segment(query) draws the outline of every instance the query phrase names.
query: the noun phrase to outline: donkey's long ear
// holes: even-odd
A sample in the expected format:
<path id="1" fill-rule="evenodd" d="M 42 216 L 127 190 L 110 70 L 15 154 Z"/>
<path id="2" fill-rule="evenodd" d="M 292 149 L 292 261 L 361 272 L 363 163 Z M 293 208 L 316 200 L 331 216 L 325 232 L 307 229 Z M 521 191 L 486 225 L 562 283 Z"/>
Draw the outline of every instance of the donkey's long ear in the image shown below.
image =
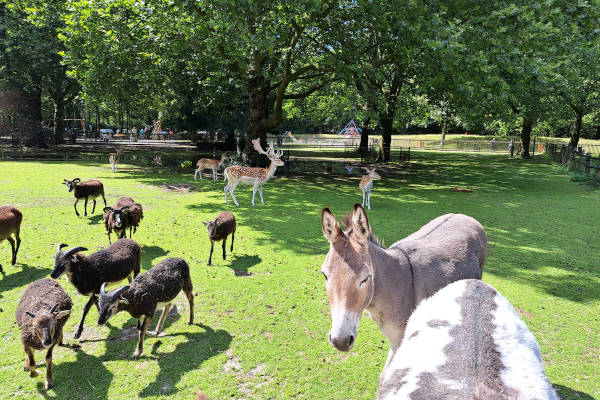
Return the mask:
<path id="1" fill-rule="evenodd" d="M 325 207 L 322 211 L 322 217 L 321 215 L 323 233 L 330 243 L 334 243 L 340 238 L 343 233 L 337 221 L 334 216 L 329 209 L 330 208 Z"/>
<path id="2" fill-rule="evenodd" d="M 371 234 L 371 230 L 366 213 L 362 206 L 356 202 L 352 216 L 352 220 L 353 232 L 352 237 L 358 242 L 362 244 L 367 243 Z"/>

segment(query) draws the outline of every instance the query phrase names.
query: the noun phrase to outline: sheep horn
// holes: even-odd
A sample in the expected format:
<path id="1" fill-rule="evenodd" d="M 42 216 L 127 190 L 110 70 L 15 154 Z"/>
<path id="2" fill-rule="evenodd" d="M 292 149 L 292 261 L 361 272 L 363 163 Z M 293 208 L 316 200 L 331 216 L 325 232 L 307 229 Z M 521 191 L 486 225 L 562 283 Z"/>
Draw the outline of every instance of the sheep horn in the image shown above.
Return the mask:
<path id="1" fill-rule="evenodd" d="M 76 178 L 71 181 L 74 183 L 79 182 L 82 180 L 80 178 Z"/>
<path id="2" fill-rule="evenodd" d="M 100 289 L 100 293 L 102 294 L 106 294 L 106 292 L 105 287 L 107 283 L 105 282 L 104 282 L 101 287 Z"/>
<path id="3" fill-rule="evenodd" d="M 50 314 L 51 312 L 52 314 L 55 313 L 55 312 L 59 306 L 59 303 L 55 304 L 50 310 Z"/>
<path id="4" fill-rule="evenodd" d="M 126 286 L 125 286 L 115 290 L 113 294 L 114 298 L 118 297 L 123 291 L 128 290 L 130 286 L 128 285 Z"/>
<path id="5" fill-rule="evenodd" d="M 67 247 L 69 245 L 62 243 L 64 244 L 60 244 L 57 248 L 56 254 L 57 252 L 57 254 L 61 253 L 63 247 Z"/>
<path id="6" fill-rule="evenodd" d="M 80 251 L 87 251 L 88 249 L 84 247 L 75 247 L 71 249 L 64 253 L 65 257 L 68 257 Z"/>

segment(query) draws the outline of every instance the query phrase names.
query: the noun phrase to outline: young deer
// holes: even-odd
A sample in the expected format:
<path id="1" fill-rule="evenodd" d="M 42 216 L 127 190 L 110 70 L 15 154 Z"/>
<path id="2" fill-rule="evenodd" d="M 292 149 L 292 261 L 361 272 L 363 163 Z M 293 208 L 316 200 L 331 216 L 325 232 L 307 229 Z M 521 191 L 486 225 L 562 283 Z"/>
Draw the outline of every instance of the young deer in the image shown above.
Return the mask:
<path id="1" fill-rule="evenodd" d="M 370 211 L 370 199 L 371 191 L 373 187 L 373 179 L 380 179 L 381 177 L 376 171 L 375 173 L 375 168 L 371 169 L 367 168 L 364 168 L 368 175 L 363 175 L 359 184 L 359 188 L 361 189 L 363 195 L 363 199 L 362 206 L 365 207 L 365 200 L 366 200 L 367 207 Z"/>
<path id="2" fill-rule="evenodd" d="M 283 151 L 275 152 L 273 145 L 271 144 L 266 153 L 262 148 L 259 139 L 252 140 L 254 148 L 258 153 L 266 155 L 271 161 L 269 168 L 261 168 L 240 166 L 236 165 L 228 167 L 224 171 L 225 180 L 229 181 L 224 188 L 226 203 L 229 204 L 227 196 L 228 191 L 237 207 L 239 204 L 234 196 L 234 192 L 239 183 L 243 183 L 249 185 L 253 185 L 253 190 L 252 205 L 254 206 L 255 195 L 257 190 L 259 190 L 262 205 L 264 205 L 262 185 L 268 181 L 274 174 L 277 166 L 283 166 L 284 162 L 279 159 L 283 155 Z"/>
<path id="3" fill-rule="evenodd" d="M 119 149 L 115 152 L 117 153 L 111 153 L 109 156 L 109 161 L 111 165 L 111 172 L 115 172 L 117 171 L 117 167 L 118 161 L 121 151 L 121 149 Z"/>
<path id="4" fill-rule="evenodd" d="M 204 158 L 200 159 L 197 163 L 197 168 L 195 171 L 194 178 L 196 182 L 198 176 L 199 174 L 202 181 L 202 173 L 204 169 L 208 169 L 212 170 L 213 176 L 213 181 L 218 181 L 217 173 L 217 169 L 220 168 L 223 163 L 228 157 L 225 153 L 223 153 L 220 160 L 208 159 Z"/>

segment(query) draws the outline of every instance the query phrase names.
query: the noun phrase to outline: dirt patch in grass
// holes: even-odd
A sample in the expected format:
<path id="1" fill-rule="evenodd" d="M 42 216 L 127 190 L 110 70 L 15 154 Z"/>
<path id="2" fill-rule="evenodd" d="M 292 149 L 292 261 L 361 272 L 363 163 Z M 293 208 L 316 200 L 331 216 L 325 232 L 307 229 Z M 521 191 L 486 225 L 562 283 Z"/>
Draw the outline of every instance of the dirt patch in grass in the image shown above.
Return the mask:
<path id="1" fill-rule="evenodd" d="M 196 188 L 194 184 L 186 183 L 175 183 L 171 184 L 166 184 L 160 185 L 160 188 L 164 191 L 168 193 L 188 193 L 193 191 L 197 189 Z"/>

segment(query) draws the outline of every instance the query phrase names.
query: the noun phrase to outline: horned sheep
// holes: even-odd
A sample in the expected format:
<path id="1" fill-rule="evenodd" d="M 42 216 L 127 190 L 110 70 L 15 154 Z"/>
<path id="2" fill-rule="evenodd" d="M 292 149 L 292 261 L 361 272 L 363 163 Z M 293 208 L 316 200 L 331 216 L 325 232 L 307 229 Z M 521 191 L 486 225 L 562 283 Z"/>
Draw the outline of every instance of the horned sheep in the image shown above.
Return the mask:
<path id="1" fill-rule="evenodd" d="M 130 197 L 120 197 L 114 207 L 105 207 L 103 210 L 103 218 L 110 244 L 110 234 L 114 231 L 118 238 L 122 238 L 126 237 L 126 229 L 129 228 L 130 239 L 133 231 L 135 233 L 143 216 L 143 210 L 141 205 L 137 203 Z"/>
<path id="2" fill-rule="evenodd" d="M 221 212 L 215 219 L 211 221 L 208 220 L 202 223 L 207 227 L 209 239 L 211 243 L 209 258 L 207 265 L 211 266 L 212 255 L 215 241 L 222 241 L 223 259 L 226 260 L 226 241 L 229 234 L 232 235 L 230 251 L 233 251 L 233 246 L 236 227 L 236 222 L 234 214 L 230 212 Z"/>
<path id="3" fill-rule="evenodd" d="M 22 220 L 22 213 L 16 208 L 12 206 L 0 206 L 0 242 L 6 239 L 11 244 L 12 254 L 11 264 L 14 265 L 16 262 L 17 254 L 21 243 L 20 234 L 20 228 Z M 0 272 L 4 272 L 2 266 L 0 263 Z M 15 240 L 10 236 L 14 234 Z"/>
<path id="4" fill-rule="evenodd" d="M 59 283 L 48 278 L 44 278 L 31 283 L 25 291 L 17 307 L 16 314 L 16 321 L 21 331 L 21 338 L 26 356 L 24 370 L 29 371 L 31 377 L 37 377 L 36 364 L 34 358 L 34 350 L 48 349 L 45 359 L 46 363 L 46 378 L 45 389 L 53 388 L 53 381 L 51 364 L 53 350 L 56 345 L 61 345 L 63 338 L 63 328 L 70 315 L 72 304 L 70 297 L 62 288 Z"/>
<path id="5" fill-rule="evenodd" d="M 194 301 L 192 292 L 193 288 L 188 263 L 180 258 L 166 258 L 146 272 L 136 277 L 130 285 L 119 288 L 109 292 L 105 292 L 105 285 L 102 286 L 99 296 L 99 313 L 98 324 L 105 324 L 109 318 L 121 311 L 127 311 L 130 315 L 138 320 L 138 345 L 133 355 L 134 360 L 139 358 L 143 351 L 143 343 L 146 332 L 153 318 L 156 308 L 164 304 L 164 309 L 154 332 L 148 332 L 148 336 L 158 336 L 162 328 L 165 319 L 171 307 L 171 303 L 182 289 L 185 293 L 190 305 L 189 324 L 193 324 L 193 313 Z"/>
<path id="6" fill-rule="evenodd" d="M 100 293 L 103 282 L 113 283 L 118 282 L 126 278 L 130 281 L 138 275 L 141 265 L 141 248 L 135 241 L 126 238 L 118 240 L 107 248 L 98 251 L 87 256 L 79 252 L 88 250 L 83 247 L 76 247 L 62 253 L 62 248 L 68 246 L 62 243 L 57 249 L 54 268 L 51 274 L 51 278 L 58 279 L 62 274 L 66 274 L 68 279 L 75 287 L 80 294 L 90 297 L 84 308 L 83 313 L 74 338 L 78 339 L 82 333 L 84 320 L 91 306 L 98 303 L 96 294 Z"/>
<path id="7" fill-rule="evenodd" d="M 438 399 L 507 400 L 511 399 L 534 400 L 559 400 L 545 375 L 538 343 L 506 298 L 489 285 L 479 280 L 468 279 L 455 282 L 440 290 L 431 297 L 422 301 L 409 319 L 404 340 L 381 376 L 377 400 L 423 399 Z"/>
<path id="8" fill-rule="evenodd" d="M 70 181 L 65 178 L 63 183 L 67 186 L 70 192 L 74 191 L 74 196 L 76 200 L 74 204 L 76 215 L 79 216 L 77 208 L 77 204 L 80 199 L 85 199 L 84 208 L 84 216 L 87 216 L 87 204 L 89 199 L 93 199 L 93 205 L 92 214 L 95 212 L 96 198 L 101 196 L 106 207 L 106 202 L 103 185 L 99 180 L 89 180 L 82 183 L 80 178 L 76 178 Z"/>

